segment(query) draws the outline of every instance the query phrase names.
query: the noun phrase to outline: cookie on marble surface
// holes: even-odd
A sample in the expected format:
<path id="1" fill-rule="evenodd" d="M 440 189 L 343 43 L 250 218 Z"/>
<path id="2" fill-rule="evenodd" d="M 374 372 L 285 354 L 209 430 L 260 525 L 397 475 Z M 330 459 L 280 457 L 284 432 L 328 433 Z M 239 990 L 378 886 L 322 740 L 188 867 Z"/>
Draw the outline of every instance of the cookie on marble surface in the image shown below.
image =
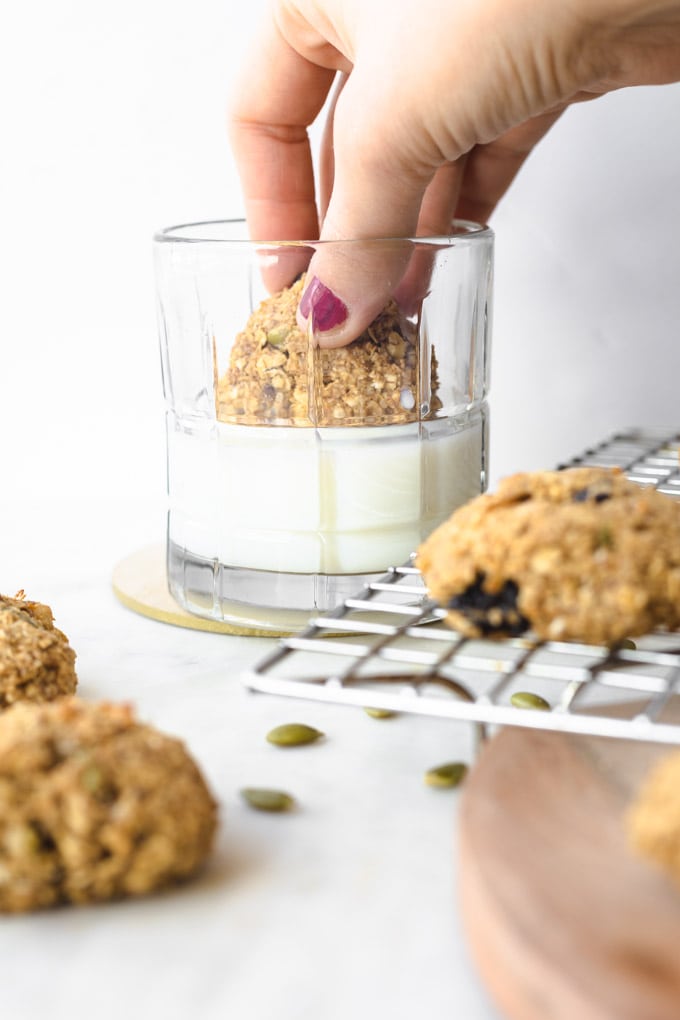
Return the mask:
<path id="1" fill-rule="evenodd" d="M 0 595 L 0 711 L 18 701 L 46 702 L 75 692 L 77 681 L 74 665 L 76 656 L 65 635 L 55 626 L 52 611 L 49 606 L 23 598 L 20 592 L 15 598 Z"/>
<path id="2" fill-rule="evenodd" d="M 17 913 L 68 903 L 82 904 L 144 894 L 186 879 L 200 867 L 210 850 L 216 826 L 216 804 L 196 764 L 180 741 L 137 721 L 129 705 L 106 703 L 86 703 L 77 698 L 64 698 L 50 704 L 19 703 L 0 715 L 0 911 Z"/>
<path id="3" fill-rule="evenodd" d="M 432 598 L 449 611 L 446 620 L 454 628 L 470 636 L 505 637 L 531 632 L 542 639 L 608 644 L 661 627 L 671 629 L 680 626 L 680 505 L 669 497 L 630 482 L 619 470 L 583 467 L 558 471 L 516 474 L 501 481 L 496 492 L 480 496 L 460 508 L 422 544 L 415 558 Z"/>

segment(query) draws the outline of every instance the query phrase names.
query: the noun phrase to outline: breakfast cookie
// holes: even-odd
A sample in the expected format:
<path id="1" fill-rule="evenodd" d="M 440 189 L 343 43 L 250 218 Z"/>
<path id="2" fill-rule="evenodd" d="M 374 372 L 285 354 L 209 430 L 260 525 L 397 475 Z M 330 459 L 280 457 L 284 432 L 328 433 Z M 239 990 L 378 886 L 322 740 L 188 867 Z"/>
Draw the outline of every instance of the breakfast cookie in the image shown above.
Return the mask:
<path id="1" fill-rule="evenodd" d="M 448 610 L 447 623 L 468 636 L 516 636 L 531 630 L 539 638 L 609 644 L 659 627 L 672 628 L 680 626 L 680 505 L 669 497 L 629 482 L 620 471 L 585 467 L 559 471 L 517 474 L 501 481 L 496 492 L 480 496 L 460 508 L 422 544 L 415 559 L 432 597 Z"/>
<path id="2" fill-rule="evenodd" d="M 65 635 L 54 626 L 52 611 L 49 606 L 22 598 L 21 593 L 15 598 L 0 596 L 0 710 L 22 700 L 43 702 L 74 693 L 77 682 L 74 666 L 76 656 Z"/>
<path id="3" fill-rule="evenodd" d="M 135 720 L 129 705 L 85 702 L 73 697 L 46 705 L 19 703 L 0 715 L 0 912 L 23 912 L 64 903 L 85 903 L 144 894 L 180 881 L 195 872 L 209 853 L 216 825 L 216 805 L 197 766 L 181 742 Z"/>
<path id="4" fill-rule="evenodd" d="M 217 382 L 217 416 L 219 420 L 244 424 L 265 424 L 274 421 L 298 426 L 406 423 L 417 419 L 419 412 L 418 351 L 415 327 L 391 301 L 360 337 L 347 346 L 335 349 L 310 348 L 308 338 L 297 325 L 296 312 L 305 282 L 303 277 L 290 287 L 264 300 L 254 312 L 234 342 L 227 371 Z M 430 413 L 442 406 L 437 395 L 437 365 L 432 353 Z M 310 380 L 309 367 L 311 361 L 313 376 Z"/>

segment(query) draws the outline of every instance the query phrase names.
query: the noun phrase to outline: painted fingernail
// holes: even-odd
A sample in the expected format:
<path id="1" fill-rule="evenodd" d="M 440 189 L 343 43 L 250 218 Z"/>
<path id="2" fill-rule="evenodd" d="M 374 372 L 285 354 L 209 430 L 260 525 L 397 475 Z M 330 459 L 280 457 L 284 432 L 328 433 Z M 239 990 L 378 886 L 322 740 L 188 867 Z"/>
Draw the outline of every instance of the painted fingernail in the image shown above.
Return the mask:
<path id="1" fill-rule="evenodd" d="M 348 311 L 346 305 L 327 287 L 316 277 L 313 277 L 305 290 L 300 303 L 300 312 L 304 318 L 308 319 L 311 313 L 313 330 L 321 332 L 325 332 L 342 324 L 347 317 Z"/>

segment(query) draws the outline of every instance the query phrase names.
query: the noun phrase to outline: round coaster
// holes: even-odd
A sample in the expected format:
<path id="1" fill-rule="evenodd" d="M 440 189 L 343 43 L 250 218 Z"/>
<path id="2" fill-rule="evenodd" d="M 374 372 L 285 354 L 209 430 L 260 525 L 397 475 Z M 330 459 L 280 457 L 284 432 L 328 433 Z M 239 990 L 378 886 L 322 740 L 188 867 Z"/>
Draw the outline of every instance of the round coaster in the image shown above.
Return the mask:
<path id="1" fill-rule="evenodd" d="M 173 598 L 168 589 L 165 559 L 165 545 L 157 544 L 138 550 L 118 563 L 113 570 L 112 583 L 114 593 L 123 605 L 137 613 L 164 623 L 197 630 L 244 636 L 271 637 L 284 637 L 296 632 L 303 625 L 293 621 L 289 627 L 282 621 L 281 629 L 276 629 L 276 622 L 269 616 L 263 618 L 263 627 L 251 620 L 236 623 L 199 617 L 184 610 Z"/>

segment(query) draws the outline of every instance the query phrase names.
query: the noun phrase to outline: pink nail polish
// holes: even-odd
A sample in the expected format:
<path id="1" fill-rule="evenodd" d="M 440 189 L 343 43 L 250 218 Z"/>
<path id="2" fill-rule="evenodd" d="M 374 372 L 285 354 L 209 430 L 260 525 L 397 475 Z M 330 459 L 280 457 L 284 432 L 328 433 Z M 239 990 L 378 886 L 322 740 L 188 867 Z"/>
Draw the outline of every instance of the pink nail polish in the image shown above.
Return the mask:
<path id="1" fill-rule="evenodd" d="M 312 317 L 312 326 L 315 331 L 324 332 L 342 324 L 347 317 L 347 307 L 337 296 L 316 277 L 313 277 L 305 290 L 300 303 L 300 311 L 304 318 L 309 318 L 310 312 Z"/>

